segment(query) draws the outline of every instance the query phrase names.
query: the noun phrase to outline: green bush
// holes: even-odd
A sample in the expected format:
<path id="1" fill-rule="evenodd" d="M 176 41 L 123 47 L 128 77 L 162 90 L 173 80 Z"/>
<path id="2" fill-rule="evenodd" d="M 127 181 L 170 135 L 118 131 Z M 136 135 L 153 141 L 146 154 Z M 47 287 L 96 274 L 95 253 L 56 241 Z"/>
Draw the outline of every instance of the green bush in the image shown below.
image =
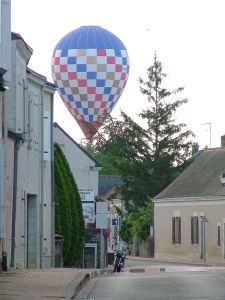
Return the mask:
<path id="1" fill-rule="evenodd" d="M 55 176 L 54 174 L 55 182 L 55 230 L 56 234 L 60 234 L 64 236 L 63 257 L 64 266 L 70 266 L 74 265 L 79 258 L 82 252 L 84 239 L 84 222 L 82 210 L 82 206 L 80 196 L 78 191 L 77 186 L 65 156 L 62 151 L 58 144 L 55 144 L 54 150 L 55 164 Z"/>
<path id="2" fill-rule="evenodd" d="M 149 202 L 147 206 L 138 210 L 139 211 L 132 212 L 124 219 L 122 220 L 120 228 L 120 237 L 124 240 L 128 242 L 128 243 L 131 242 L 133 236 L 135 236 L 140 240 L 145 240 L 150 233 L 150 224 L 152 224 L 153 220 L 152 221 L 153 208 L 152 210 L 153 207 L 151 202 Z"/>

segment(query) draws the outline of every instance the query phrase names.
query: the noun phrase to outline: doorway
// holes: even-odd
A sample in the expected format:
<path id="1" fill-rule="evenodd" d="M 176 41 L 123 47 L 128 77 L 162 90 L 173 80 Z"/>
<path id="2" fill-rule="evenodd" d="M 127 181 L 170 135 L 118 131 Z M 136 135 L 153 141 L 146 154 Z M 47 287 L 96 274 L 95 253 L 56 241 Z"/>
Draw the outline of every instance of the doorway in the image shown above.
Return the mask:
<path id="1" fill-rule="evenodd" d="M 97 243 L 86 243 L 83 250 L 83 268 L 97 268 Z"/>

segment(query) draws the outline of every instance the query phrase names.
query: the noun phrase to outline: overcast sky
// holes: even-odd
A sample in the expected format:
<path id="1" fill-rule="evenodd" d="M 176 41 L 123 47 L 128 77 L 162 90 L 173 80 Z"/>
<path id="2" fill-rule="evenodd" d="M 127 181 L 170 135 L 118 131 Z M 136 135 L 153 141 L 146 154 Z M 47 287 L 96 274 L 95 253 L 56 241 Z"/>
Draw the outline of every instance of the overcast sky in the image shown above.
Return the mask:
<path id="1" fill-rule="evenodd" d="M 138 79 L 140 77 L 145 78 L 147 68 L 152 65 L 155 51 L 162 64 L 164 72 L 168 74 L 167 87 L 171 90 L 184 85 L 183 96 L 189 99 L 188 104 L 183 105 L 177 114 L 178 121 L 186 123 L 188 128 L 196 134 L 195 141 L 199 143 L 200 147 L 210 146 L 210 122 L 211 124 L 211 147 L 220 147 L 220 136 L 225 134 L 225 97 L 224 93 L 225 79 L 225 19 L 224 15 L 225 9 L 225 0 L 137 0 L 129 1 L 115 0 L 111 1 L 101 0 L 84 0 L 80 1 L 70 0 L 11 0 L 12 12 L 12 31 L 20 33 L 26 42 L 33 48 L 34 52 L 30 61 L 29 67 L 45 76 L 52 82 L 51 71 L 51 55 L 56 44 L 66 33 L 83 25 L 97 25 L 109 30 L 121 39 L 127 48 L 130 60 L 130 74 L 127 85 L 111 115 L 117 116 L 122 109 L 133 118 L 147 106 L 147 99 L 140 93 Z M 56 93 L 55 102 L 54 120 L 69 134 L 77 141 L 85 137 L 79 127 L 62 102 L 60 98 Z"/>

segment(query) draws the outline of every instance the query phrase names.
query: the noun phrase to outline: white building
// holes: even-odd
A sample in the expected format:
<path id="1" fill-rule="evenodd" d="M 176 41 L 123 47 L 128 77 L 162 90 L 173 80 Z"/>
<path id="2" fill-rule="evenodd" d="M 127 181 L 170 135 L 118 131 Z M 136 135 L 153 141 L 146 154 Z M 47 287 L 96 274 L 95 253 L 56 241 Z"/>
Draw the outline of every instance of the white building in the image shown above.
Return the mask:
<path id="1" fill-rule="evenodd" d="M 11 74 L 10 70 L 11 62 L 11 24 L 10 20 L 11 12 L 11 0 L 0 0 L 0 266 L 2 259 L 2 254 L 7 258 L 7 251 L 6 238 L 7 234 L 6 221 L 6 204 L 7 204 L 5 195 L 6 193 L 6 155 L 6 141 L 7 137 L 6 118 L 6 98 L 7 94 L 6 85 L 6 80 L 8 83 L 11 79 Z"/>
<path id="2" fill-rule="evenodd" d="M 53 97 L 55 90 L 54 85 L 48 82 L 45 77 L 31 70 L 27 66 L 30 58 L 32 54 L 32 50 L 22 38 L 19 34 L 12 33 L 12 40 L 11 49 L 12 59 L 11 70 L 12 78 L 7 95 L 7 126 L 9 133 L 6 143 L 6 191 L 7 211 L 6 216 L 7 232 L 6 249 L 7 247 L 8 264 L 13 268 L 17 267 L 22 268 L 37 268 L 49 267 L 54 265 L 54 211 L 53 188 L 53 150 L 52 146 L 53 102 Z"/>
<path id="3" fill-rule="evenodd" d="M 59 144 L 69 164 L 72 173 L 76 182 L 77 186 L 79 190 L 88 189 L 94 189 L 94 196 L 98 196 L 98 184 L 99 170 L 101 169 L 101 165 L 91 156 L 76 142 L 56 123 L 54 123 L 54 143 Z"/>

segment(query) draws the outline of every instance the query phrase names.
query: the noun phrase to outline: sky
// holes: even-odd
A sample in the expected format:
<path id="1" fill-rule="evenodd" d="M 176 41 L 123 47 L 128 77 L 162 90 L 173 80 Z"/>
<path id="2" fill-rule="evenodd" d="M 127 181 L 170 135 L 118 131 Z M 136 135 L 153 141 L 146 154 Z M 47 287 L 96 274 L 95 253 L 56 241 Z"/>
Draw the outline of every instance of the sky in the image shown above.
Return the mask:
<path id="1" fill-rule="evenodd" d="M 111 113 L 113 117 L 119 116 L 121 109 L 134 119 L 139 122 L 138 115 L 148 104 L 146 97 L 141 94 L 138 81 L 140 77 L 146 80 L 147 68 L 153 64 L 155 52 L 163 65 L 163 70 L 167 75 L 166 86 L 170 91 L 183 85 L 184 91 L 178 99 L 187 98 L 189 102 L 181 106 L 176 113 L 176 122 L 187 124 L 187 129 L 192 130 L 195 134 L 193 141 L 198 143 L 201 149 L 205 147 L 220 147 L 220 136 L 225 134 L 225 97 L 224 93 L 225 79 L 225 45 L 224 41 L 225 23 L 224 13 L 225 9 L 225 0 L 137 0 L 128 1 L 118 0 L 109 1 L 103 0 L 84 0 L 80 1 L 70 0 L 11 0 L 11 31 L 18 32 L 34 51 L 28 66 L 35 71 L 47 77 L 48 81 L 53 82 L 51 74 L 51 58 L 54 47 L 63 36 L 72 30 L 85 25 L 95 25 L 100 26 L 114 33 L 123 42 L 127 49 L 130 61 L 130 70 L 128 82 L 122 95 Z M 54 102 L 54 120 L 74 139 L 78 142 L 84 139 L 84 135 L 56 92 Z"/>

